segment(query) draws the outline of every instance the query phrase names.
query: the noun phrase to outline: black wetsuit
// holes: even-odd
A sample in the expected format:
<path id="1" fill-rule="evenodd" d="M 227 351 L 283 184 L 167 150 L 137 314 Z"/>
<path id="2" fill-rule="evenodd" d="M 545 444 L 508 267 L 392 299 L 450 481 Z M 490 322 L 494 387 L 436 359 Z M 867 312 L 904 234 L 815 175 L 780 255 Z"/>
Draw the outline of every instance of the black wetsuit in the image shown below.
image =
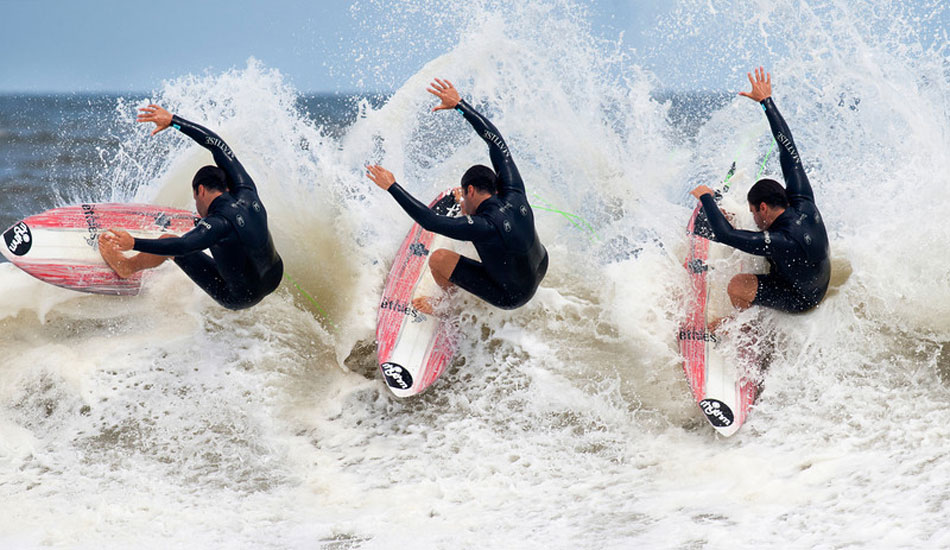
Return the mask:
<path id="1" fill-rule="evenodd" d="M 707 194 L 700 197 L 716 241 L 752 254 L 766 257 L 770 265 L 769 275 L 758 274 L 758 288 L 753 304 L 791 312 L 803 312 L 815 307 L 823 298 L 829 285 L 831 268 L 829 243 L 825 227 L 815 202 L 814 194 L 804 170 L 790 131 L 770 97 L 761 102 L 779 147 L 781 165 L 786 185 L 789 207 L 773 221 L 767 230 L 760 232 L 735 230 L 719 210 L 712 195 Z"/>
<path id="2" fill-rule="evenodd" d="M 472 216 L 453 217 L 441 216 L 414 198 L 397 184 L 390 186 L 389 192 L 410 216 L 425 229 L 458 240 L 472 241 L 482 262 L 462 256 L 450 277 L 451 282 L 499 308 L 512 309 L 522 306 L 532 298 L 545 275 L 548 265 L 548 255 L 535 230 L 533 211 L 528 202 L 523 181 L 511 157 L 508 147 L 496 128 L 465 102 L 461 101 L 456 108 L 488 145 L 491 161 L 497 177 L 497 194 L 483 201 Z"/>
<path id="3" fill-rule="evenodd" d="M 218 167 L 224 170 L 227 176 L 228 191 L 213 200 L 209 207 L 207 215 L 198 222 L 193 230 L 180 237 L 163 239 L 135 239 L 134 250 L 164 256 L 173 256 L 174 260 L 185 273 L 223 307 L 236 310 L 251 307 L 259 302 L 279 286 L 283 272 L 282 260 L 276 251 L 267 224 L 267 215 L 258 195 L 256 186 L 230 148 L 219 136 L 205 128 L 174 115 L 172 125 L 210 151 Z M 203 249 L 210 249 L 213 258 L 204 253 Z"/>

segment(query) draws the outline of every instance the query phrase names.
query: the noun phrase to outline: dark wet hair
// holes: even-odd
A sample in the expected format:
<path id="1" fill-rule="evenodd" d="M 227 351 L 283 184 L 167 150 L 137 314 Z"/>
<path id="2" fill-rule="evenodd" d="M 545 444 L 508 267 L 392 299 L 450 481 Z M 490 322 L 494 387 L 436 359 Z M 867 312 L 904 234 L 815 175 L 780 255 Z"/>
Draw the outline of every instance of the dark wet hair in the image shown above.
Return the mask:
<path id="1" fill-rule="evenodd" d="M 483 165 L 474 165 L 465 172 L 461 179 L 461 186 L 464 192 L 468 186 L 473 186 L 476 190 L 493 194 L 497 193 L 496 182 L 496 173 L 490 168 Z"/>
<path id="2" fill-rule="evenodd" d="M 774 180 L 766 178 L 755 183 L 749 191 L 747 196 L 748 202 L 757 208 L 763 202 L 772 207 L 788 208 L 789 204 L 785 189 L 781 184 Z"/>
<path id="3" fill-rule="evenodd" d="M 203 167 L 196 172 L 192 182 L 193 191 L 196 193 L 200 184 L 209 190 L 225 192 L 228 190 L 226 173 L 220 167 L 208 165 Z"/>

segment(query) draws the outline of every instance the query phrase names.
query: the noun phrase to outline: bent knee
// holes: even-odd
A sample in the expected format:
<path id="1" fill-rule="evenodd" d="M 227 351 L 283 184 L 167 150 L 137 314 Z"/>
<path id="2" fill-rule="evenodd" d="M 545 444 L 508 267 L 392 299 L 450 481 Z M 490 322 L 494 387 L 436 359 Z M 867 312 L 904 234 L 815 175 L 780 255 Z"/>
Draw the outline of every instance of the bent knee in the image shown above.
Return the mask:
<path id="1" fill-rule="evenodd" d="M 431 252 L 428 262 L 430 268 L 441 270 L 454 267 L 458 260 L 459 255 L 456 253 L 446 249 L 438 249 Z"/>
<path id="2" fill-rule="evenodd" d="M 727 287 L 727 293 L 732 297 L 737 297 L 749 302 L 755 299 L 758 287 L 758 280 L 756 276 L 752 274 L 738 274 L 731 279 Z"/>

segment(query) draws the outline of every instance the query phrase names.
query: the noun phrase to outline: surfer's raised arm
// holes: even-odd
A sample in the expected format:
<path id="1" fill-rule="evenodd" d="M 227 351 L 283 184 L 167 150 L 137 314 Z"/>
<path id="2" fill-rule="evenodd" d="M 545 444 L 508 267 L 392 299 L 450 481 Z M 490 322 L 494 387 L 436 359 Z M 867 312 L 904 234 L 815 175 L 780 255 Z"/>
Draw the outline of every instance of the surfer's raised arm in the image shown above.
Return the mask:
<path id="1" fill-rule="evenodd" d="M 461 98 L 451 81 L 436 79 L 427 91 L 441 99 L 442 103 L 434 108 L 433 111 L 452 109 L 459 111 L 472 126 L 476 132 L 488 145 L 491 160 L 498 179 L 497 184 L 498 190 L 501 195 L 508 191 L 516 191 L 525 194 L 525 186 L 504 139 L 496 127 Z"/>
<path id="2" fill-rule="evenodd" d="M 257 192 L 255 184 L 229 146 L 217 134 L 202 126 L 189 121 L 171 113 L 158 105 L 151 104 L 147 107 L 139 109 L 138 122 L 154 122 L 156 126 L 153 135 L 169 127 L 173 127 L 190 137 L 197 143 L 211 152 L 217 166 L 226 172 L 228 179 L 228 190 L 233 193 L 240 188 L 245 188 Z"/>
<path id="3" fill-rule="evenodd" d="M 755 72 L 755 79 L 751 73 L 747 75 L 752 85 L 751 93 L 740 92 L 740 95 L 751 98 L 761 104 L 769 122 L 775 140 L 779 146 L 781 165 L 789 199 L 804 198 L 814 202 L 814 194 L 804 170 L 797 148 L 793 140 L 790 130 L 771 97 L 771 80 L 770 73 L 766 73 L 760 66 Z"/>

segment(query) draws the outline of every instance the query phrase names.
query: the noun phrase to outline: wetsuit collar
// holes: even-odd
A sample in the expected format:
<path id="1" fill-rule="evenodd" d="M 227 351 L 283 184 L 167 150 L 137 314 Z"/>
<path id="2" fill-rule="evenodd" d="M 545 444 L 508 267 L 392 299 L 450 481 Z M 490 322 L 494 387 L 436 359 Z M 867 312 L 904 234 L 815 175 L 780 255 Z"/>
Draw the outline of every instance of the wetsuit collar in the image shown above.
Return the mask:
<path id="1" fill-rule="evenodd" d="M 481 214 L 488 209 L 490 204 L 494 204 L 498 207 L 499 200 L 497 194 L 496 194 L 483 200 L 475 211 L 475 215 Z"/>
<path id="2" fill-rule="evenodd" d="M 783 226 L 788 223 L 795 217 L 792 215 L 790 207 L 786 207 L 784 211 L 780 215 L 775 218 L 766 230 L 771 230 L 774 228 Z"/>
<path id="3" fill-rule="evenodd" d="M 210 214 L 216 211 L 221 208 L 224 208 L 228 203 L 233 202 L 233 198 L 228 192 L 224 192 L 214 199 L 211 203 L 208 208 L 208 213 Z"/>

